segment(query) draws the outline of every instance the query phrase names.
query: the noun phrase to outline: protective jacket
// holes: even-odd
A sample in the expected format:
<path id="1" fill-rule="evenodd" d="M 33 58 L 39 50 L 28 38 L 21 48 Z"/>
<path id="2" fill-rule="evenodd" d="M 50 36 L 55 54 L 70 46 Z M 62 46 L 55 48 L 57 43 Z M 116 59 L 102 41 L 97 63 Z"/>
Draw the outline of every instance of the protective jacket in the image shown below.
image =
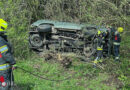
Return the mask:
<path id="1" fill-rule="evenodd" d="M 103 37 L 98 37 L 97 40 L 97 56 L 95 60 L 96 61 L 100 59 L 101 59 L 101 58 L 103 55 L 103 40 L 104 42 Z"/>
<path id="2" fill-rule="evenodd" d="M 119 51 L 121 39 L 120 33 L 117 31 L 114 33 L 113 46 L 114 44 L 114 50 L 115 60 L 119 60 Z"/>
<path id="3" fill-rule="evenodd" d="M 0 84 L 0 90 L 8 90 L 10 85 L 8 84 L 10 84 L 11 76 L 11 65 L 14 65 L 16 63 L 13 56 L 12 55 L 11 50 L 11 46 L 10 45 L 4 37 L 0 36 L 0 82 L 1 86 Z M 4 85 L 3 83 L 4 81 Z"/>
<path id="4" fill-rule="evenodd" d="M 114 43 L 112 44 L 116 45 L 120 45 L 121 39 L 121 37 L 118 31 L 116 31 L 114 35 Z"/>

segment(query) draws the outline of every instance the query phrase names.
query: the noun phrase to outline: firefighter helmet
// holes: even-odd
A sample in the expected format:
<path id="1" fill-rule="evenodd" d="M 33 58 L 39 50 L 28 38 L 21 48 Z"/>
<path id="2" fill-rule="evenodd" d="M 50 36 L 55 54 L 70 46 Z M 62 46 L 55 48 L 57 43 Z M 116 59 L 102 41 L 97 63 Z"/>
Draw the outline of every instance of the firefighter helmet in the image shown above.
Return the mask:
<path id="1" fill-rule="evenodd" d="M 118 32 L 122 33 L 124 29 L 122 28 L 124 27 L 118 27 L 117 31 L 118 29 Z"/>
<path id="2" fill-rule="evenodd" d="M 2 19 L 0 19 L 0 32 L 1 32 L 5 31 L 8 25 L 7 22 Z"/>

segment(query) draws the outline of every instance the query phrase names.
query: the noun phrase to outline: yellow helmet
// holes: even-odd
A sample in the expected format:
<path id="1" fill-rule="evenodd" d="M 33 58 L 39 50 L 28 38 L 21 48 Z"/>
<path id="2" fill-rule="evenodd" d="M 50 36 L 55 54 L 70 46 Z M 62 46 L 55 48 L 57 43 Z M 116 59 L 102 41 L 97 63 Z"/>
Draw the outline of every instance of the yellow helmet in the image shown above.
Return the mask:
<path id="1" fill-rule="evenodd" d="M 124 27 L 118 27 L 117 31 L 118 29 L 118 32 L 122 33 L 124 29 L 122 28 Z"/>
<path id="2" fill-rule="evenodd" d="M 2 19 L 0 19 L 0 32 L 1 32 L 5 31 L 8 25 L 7 22 Z"/>
<path id="3" fill-rule="evenodd" d="M 98 29 L 98 35 L 102 34 L 101 33 L 100 29 L 99 31 Z"/>

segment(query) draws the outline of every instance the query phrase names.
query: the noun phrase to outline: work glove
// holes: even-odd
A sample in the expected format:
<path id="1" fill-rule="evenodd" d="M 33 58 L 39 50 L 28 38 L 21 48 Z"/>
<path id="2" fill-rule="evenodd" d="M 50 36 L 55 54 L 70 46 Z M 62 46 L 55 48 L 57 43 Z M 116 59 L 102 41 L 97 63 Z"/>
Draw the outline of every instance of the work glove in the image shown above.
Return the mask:
<path id="1" fill-rule="evenodd" d="M 16 64 L 12 66 L 12 70 L 13 70 L 17 69 L 17 65 Z"/>

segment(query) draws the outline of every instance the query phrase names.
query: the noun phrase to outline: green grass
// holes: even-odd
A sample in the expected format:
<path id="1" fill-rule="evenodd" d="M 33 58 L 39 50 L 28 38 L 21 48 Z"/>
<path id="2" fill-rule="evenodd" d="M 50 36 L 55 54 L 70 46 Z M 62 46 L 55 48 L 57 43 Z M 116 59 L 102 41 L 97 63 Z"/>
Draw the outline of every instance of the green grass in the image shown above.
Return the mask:
<path id="1" fill-rule="evenodd" d="M 43 80 L 27 73 L 22 71 L 23 70 L 18 69 L 14 71 L 15 79 L 15 83 L 19 86 L 17 87 L 22 88 L 22 90 L 90 90 L 88 89 L 97 90 L 115 90 L 116 86 L 109 86 L 101 82 L 108 79 L 109 78 L 109 74 L 101 71 L 100 69 L 96 69 L 92 67 L 92 65 L 82 62 L 78 63 L 77 65 L 74 65 L 70 68 L 67 70 L 62 67 L 59 63 L 54 63 L 46 62 L 42 59 L 37 59 L 39 60 L 31 60 L 21 61 L 17 63 L 18 66 L 23 68 L 27 70 L 43 77 L 45 77 L 49 79 L 59 80 L 64 79 L 70 76 L 72 76 L 73 77 L 69 79 L 64 81 L 59 82 L 55 82 L 46 80 Z M 77 61 L 74 61 L 75 63 L 76 64 Z"/>
<path id="2" fill-rule="evenodd" d="M 92 64 L 90 63 L 80 61 L 76 58 L 73 57 L 73 62 L 72 66 L 68 69 L 63 68 L 60 63 L 52 61 L 48 62 L 45 61 L 44 58 L 40 58 L 37 56 L 28 58 L 27 60 L 17 60 L 17 65 L 20 67 L 24 68 L 24 69 L 34 73 L 42 77 L 48 78 L 49 79 L 60 80 L 64 79 L 68 77 L 72 77 L 67 80 L 55 82 L 56 81 L 51 81 L 38 78 L 23 71 L 19 69 L 17 69 L 14 71 L 15 81 L 17 88 L 19 88 L 22 90 L 118 90 L 116 89 L 123 90 L 128 90 L 130 89 L 129 84 L 130 86 L 130 78 L 129 80 L 130 74 L 130 67 L 129 69 L 130 61 L 130 56 L 129 52 L 130 48 L 130 36 L 126 37 L 123 37 L 121 47 L 121 63 L 117 62 L 113 62 L 115 61 L 112 59 L 108 59 L 104 60 L 105 64 L 100 65 L 105 69 L 97 68 L 93 68 Z"/>

